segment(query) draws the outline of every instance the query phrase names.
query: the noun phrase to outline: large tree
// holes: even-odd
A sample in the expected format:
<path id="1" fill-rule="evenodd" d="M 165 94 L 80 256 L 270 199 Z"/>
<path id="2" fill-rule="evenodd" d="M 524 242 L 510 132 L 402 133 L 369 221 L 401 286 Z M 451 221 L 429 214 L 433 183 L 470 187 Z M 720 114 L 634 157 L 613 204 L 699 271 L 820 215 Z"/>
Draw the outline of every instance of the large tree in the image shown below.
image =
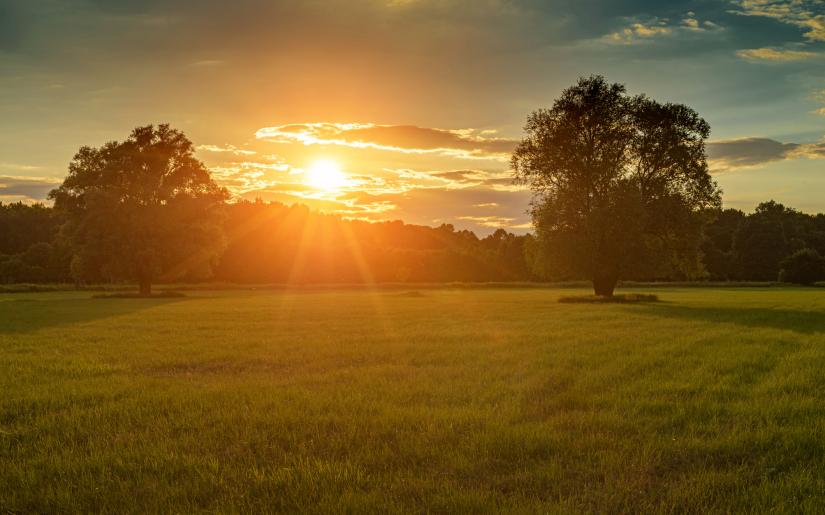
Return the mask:
<path id="1" fill-rule="evenodd" d="M 203 164 L 195 158 L 193 144 L 183 133 L 165 125 L 137 127 L 125 141 L 108 143 L 99 148 L 82 147 L 69 165 L 69 173 L 61 186 L 50 193 L 56 208 L 68 218 L 61 232 L 73 247 L 72 273 L 79 279 L 136 280 L 142 295 L 150 295 L 152 283 L 159 279 L 170 280 L 184 276 L 205 275 L 224 247 L 222 209 L 228 193 L 216 184 Z"/>
<path id="2" fill-rule="evenodd" d="M 683 105 L 659 103 L 645 96 L 629 96 L 623 85 L 608 83 L 602 76 L 579 79 L 577 84 L 565 90 L 551 109 L 541 109 L 529 115 L 525 128 L 526 134 L 511 158 L 516 180 L 531 187 L 534 193 L 531 212 L 545 266 L 558 278 L 590 278 L 597 295 L 612 296 L 617 280 L 630 277 L 664 277 L 676 274 L 691 278 L 701 272 L 700 245 L 705 213 L 720 206 L 720 191 L 708 172 L 704 143 L 710 132 L 709 125 L 693 110 Z"/>

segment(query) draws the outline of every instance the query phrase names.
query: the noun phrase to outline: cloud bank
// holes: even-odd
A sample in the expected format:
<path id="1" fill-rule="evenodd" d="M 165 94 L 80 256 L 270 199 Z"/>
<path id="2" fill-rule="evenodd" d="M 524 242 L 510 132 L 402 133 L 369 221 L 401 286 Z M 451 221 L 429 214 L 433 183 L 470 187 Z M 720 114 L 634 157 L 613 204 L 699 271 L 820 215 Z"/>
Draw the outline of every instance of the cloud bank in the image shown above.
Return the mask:
<path id="1" fill-rule="evenodd" d="M 825 158 L 825 142 L 807 144 L 791 143 L 783 143 L 769 138 L 753 137 L 743 138 L 711 142 L 707 145 L 710 166 L 713 172 L 724 172 L 747 168 L 759 167 L 770 163 L 784 160 L 805 158 L 812 159 Z"/>
<path id="2" fill-rule="evenodd" d="M 481 131 L 474 129 L 464 129 L 454 130 L 420 127 L 412 125 L 381 125 L 370 123 L 303 123 L 261 128 L 256 134 L 256 138 L 276 143 L 300 143 L 306 145 L 336 145 L 363 149 L 367 148 L 411 154 L 422 154 L 433 153 L 461 159 L 480 159 L 500 161 L 509 161 L 510 154 L 517 144 L 516 140 L 495 137 L 495 131 Z"/>

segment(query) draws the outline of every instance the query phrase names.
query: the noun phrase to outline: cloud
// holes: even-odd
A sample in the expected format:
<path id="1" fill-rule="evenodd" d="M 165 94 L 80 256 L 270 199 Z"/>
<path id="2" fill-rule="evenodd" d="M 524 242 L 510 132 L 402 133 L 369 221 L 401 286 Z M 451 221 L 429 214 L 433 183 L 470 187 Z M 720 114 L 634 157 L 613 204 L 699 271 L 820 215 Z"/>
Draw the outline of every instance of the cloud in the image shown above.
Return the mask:
<path id="1" fill-rule="evenodd" d="M 667 20 L 655 19 L 644 23 L 642 22 L 635 22 L 621 30 L 608 35 L 608 40 L 616 43 L 629 44 L 639 41 L 640 39 L 651 38 L 655 36 L 666 35 L 673 33 L 673 29 L 667 26 Z"/>
<path id="2" fill-rule="evenodd" d="M 512 226 L 516 218 L 496 216 L 461 216 L 457 217 L 458 220 L 471 221 L 485 227 L 496 228 L 508 228 Z"/>
<path id="3" fill-rule="evenodd" d="M 251 150 L 241 149 L 233 145 L 228 145 L 222 146 L 205 144 L 207 145 L 197 145 L 196 150 L 218 153 L 230 153 L 234 155 L 254 155 L 257 153 Z"/>
<path id="4" fill-rule="evenodd" d="M 502 228 L 521 231 L 529 226 L 530 216 L 526 213 L 532 194 L 528 191 L 497 191 L 481 186 L 460 189 L 432 188 L 415 188 L 399 193 L 376 195 L 360 192 L 352 192 L 356 204 L 366 204 L 380 202 L 393 206 L 380 214 L 380 219 L 402 219 L 410 223 L 433 225 L 450 222 L 460 228 L 466 228 L 488 234 L 494 228 Z M 495 213 L 491 213 L 491 208 L 495 204 Z M 431 206 L 439 206 L 439 210 L 433 210 Z"/>
<path id="5" fill-rule="evenodd" d="M 683 19 L 680 29 L 696 32 L 704 32 L 712 30 L 721 30 L 721 26 L 709 20 L 703 21 L 698 20 L 696 14 L 690 10 Z"/>
<path id="6" fill-rule="evenodd" d="M 229 162 L 209 167 L 216 181 L 220 185 L 227 188 L 234 195 L 241 196 L 247 192 L 269 188 L 282 183 L 294 183 L 299 180 L 289 177 L 303 172 L 292 167 L 276 156 L 269 156 L 270 161 L 266 162 L 244 161 Z"/>
<path id="7" fill-rule="evenodd" d="M 766 60 L 769 61 L 796 61 L 820 57 L 821 55 L 817 53 L 808 51 L 767 48 L 740 50 L 736 52 L 737 56 L 752 61 Z"/>
<path id="8" fill-rule="evenodd" d="M 470 169 L 423 171 L 408 169 L 382 169 L 371 172 L 348 173 L 349 180 L 347 185 L 335 191 L 322 191 L 307 184 L 302 170 L 282 161 L 273 166 L 269 163 L 240 162 L 211 168 L 217 181 L 228 188 L 237 197 L 282 202 L 286 204 L 303 203 L 314 209 L 353 218 L 372 220 L 390 220 L 401 219 L 409 223 L 432 225 L 447 223 L 485 233 L 498 226 L 523 232 L 529 225 L 529 217 L 525 212 L 529 204 L 530 192 L 522 188 L 512 189 L 502 184 L 510 184 L 509 172 L 496 172 Z"/>
<path id="9" fill-rule="evenodd" d="M 810 41 L 825 41 L 825 14 L 823 14 L 823 2 L 819 0 L 740 0 L 736 3 L 739 9 L 732 12 L 741 15 L 771 18 L 786 24 L 794 25 L 802 29 L 804 37 Z"/>
<path id="10" fill-rule="evenodd" d="M 618 31 L 609 34 L 606 38 L 608 42 L 624 44 L 632 44 L 650 40 L 656 37 L 673 35 L 679 32 L 687 32 L 698 33 L 721 30 L 722 26 L 710 21 L 700 21 L 694 12 L 688 11 L 679 24 L 671 24 L 669 19 L 656 17 L 645 20 L 631 19 L 629 25 Z"/>
<path id="11" fill-rule="evenodd" d="M 40 170 L 42 167 L 31 165 L 27 165 L 15 163 L 0 162 L 0 169 L 4 169 L 18 171 L 22 171 L 24 172 Z"/>
<path id="12" fill-rule="evenodd" d="M 494 137 L 490 131 L 481 131 L 474 129 L 463 129 L 455 130 L 421 127 L 410 125 L 379 125 L 371 123 L 304 123 L 262 128 L 256 132 L 256 138 L 277 143 L 301 143 L 305 145 L 335 145 L 356 148 L 368 148 L 412 154 L 438 154 L 455 158 L 505 161 L 509 160 L 511 151 L 517 144 L 516 140 Z"/>
<path id="13" fill-rule="evenodd" d="M 797 147 L 790 157 L 797 158 L 820 159 L 825 158 L 825 141 L 811 144 L 802 144 Z"/>
<path id="14" fill-rule="evenodd" d="M 773 162 L 791 159 L 807 158 L 812 159 L 825 158 L 825 142 L 805 144 L 793 143 L 784 143 L 768 138 L 751 137 L 711 142 L 707 146 L 711 170 L 715 172 L 723 172 L 746 168 L 758 167 Z"/>
<path id="15" fill-rule="evenodd" d="M 60 185 L 61 180 L 52 178 L 11 176 L 0 176 L 0 198 L 6 201 L 40 202 L 44 201 L 51 190 Z"/>
<path id="16" fill-rule="evenodd" d="M 435 172 L 430 175 L 450 181 L 462 182 L 473 181 L 478 181 L 479 177 L 478 172 L 471 170 L 454 170 L 456 171 L 439 172 Z"/>

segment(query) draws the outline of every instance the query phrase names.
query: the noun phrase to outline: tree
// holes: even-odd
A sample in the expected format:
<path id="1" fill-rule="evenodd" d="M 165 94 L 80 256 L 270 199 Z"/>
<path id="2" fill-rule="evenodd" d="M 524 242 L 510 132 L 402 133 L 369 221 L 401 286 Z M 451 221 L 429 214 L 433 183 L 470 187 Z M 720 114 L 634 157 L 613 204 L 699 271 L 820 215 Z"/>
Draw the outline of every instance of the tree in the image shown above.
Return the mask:
<path id="1" fill-rule="evenodd" d="M 645 96 L 628 97 L 623 85 L 608 83 L 602 76 L 579 79 L 577 84 L 564 91 L 551 109 L 541 109 L 529 115 L 525 128 L 526 135 L 511 156 L 516 181 L 530 186 L 534 193 L 531 209 L 537 240 L 534 246 L 546 254 L 543 266 L 552 270 L 557 279 L 591 278 L 596 295 L 611 296 L 620 278 L 640 277 L 660 278 L 675 275 L 691 278 L 702 274 L 700 248 L 706 212 L 720 206 L 720 191 L 708 172 L 704 143 L 709 135 L 709 125 L 690 108 L 676 104 L 661 104 Z"/>
<path id="2" fill-rule="evenodd" d="M 705 229 L 705 236 L 702 246 L 703 262 L 711 280 L 733 280 L 742 278 L 734 250 L 734 238 L 746 218 L 745 212 L 734 209 L 726 209 L 722 210 L 714 210 L 711 214 L 713 220 Z"/>
<path id="3" fill-rule="evenodd" d="M 779 281 L 804 285 L 811 285 L 817 282 L 825 279 L 825 259 L 818 253 L 814 250 L 809 248 L 804 248 L 785 258 L 781 263 L 781 270 L 779 276 Z"/>
<path id="4" fill-rule="evenodd" d="M 735 233 L 733 245 L 736 259 L 743 277 L 750 280 L 767 281 L 775 281 L 780 271 L 782 259 L 806 246 L 798 237 L 800 217 L 805 217 L 801 213 L 773 201 L 759 203 L 754 213 L 746 218 Z"/>
<path id="5" fill-rule="evenodd" d="M 65 214 L 67 221 L 60 231 L 73 248 L 72 272 L 77 279 L 130 279 L 138 282 L 141 295 L 150 295 L 152 282 L 158 279 L 173 279 L 188 275 L 206 275 L 223 248 L 222 209 L 228 193 L 214 182 L 205 166 L 195 158 L 193 144 L 183 133 L 164 125 L 137 127 L 125 141 L 108 143 L 99 148 L 82 147 L 69 165 L 69 173 L 61 186 L 50 193 L 57 210 Z"/>

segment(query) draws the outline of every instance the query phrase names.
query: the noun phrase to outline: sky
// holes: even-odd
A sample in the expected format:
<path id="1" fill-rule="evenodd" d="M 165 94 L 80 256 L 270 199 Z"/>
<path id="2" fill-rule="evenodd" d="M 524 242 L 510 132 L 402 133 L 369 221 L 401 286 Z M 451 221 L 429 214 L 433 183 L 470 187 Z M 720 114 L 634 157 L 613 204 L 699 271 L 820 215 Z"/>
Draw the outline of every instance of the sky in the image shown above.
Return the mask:
<path id="1" fill-rule="evenodd" d="M 235 197 L 298 203 L 350 217 L 434 225 L 448 223 L 484 234 L 501 227 L 518 233 L 530 230 L 529 192 L 512 184 L 509 159 L 529 112 L 547 106 L 581 76 L 597 74 L 626 85 L 629 92 L 693 106 L 712 126 L 708 148 L 711 170 L 723 190 L 724 206 L 748 210 L 770 198 L 806 212 L 825 212 L 825 0 L 233 0 L 0 0 L 0 202 L 41 201 L 62 179 L 76 150 L 126 138 L 133 127 L 164 122 L 184 131 L 197 147 L 197 155 Z"/>

